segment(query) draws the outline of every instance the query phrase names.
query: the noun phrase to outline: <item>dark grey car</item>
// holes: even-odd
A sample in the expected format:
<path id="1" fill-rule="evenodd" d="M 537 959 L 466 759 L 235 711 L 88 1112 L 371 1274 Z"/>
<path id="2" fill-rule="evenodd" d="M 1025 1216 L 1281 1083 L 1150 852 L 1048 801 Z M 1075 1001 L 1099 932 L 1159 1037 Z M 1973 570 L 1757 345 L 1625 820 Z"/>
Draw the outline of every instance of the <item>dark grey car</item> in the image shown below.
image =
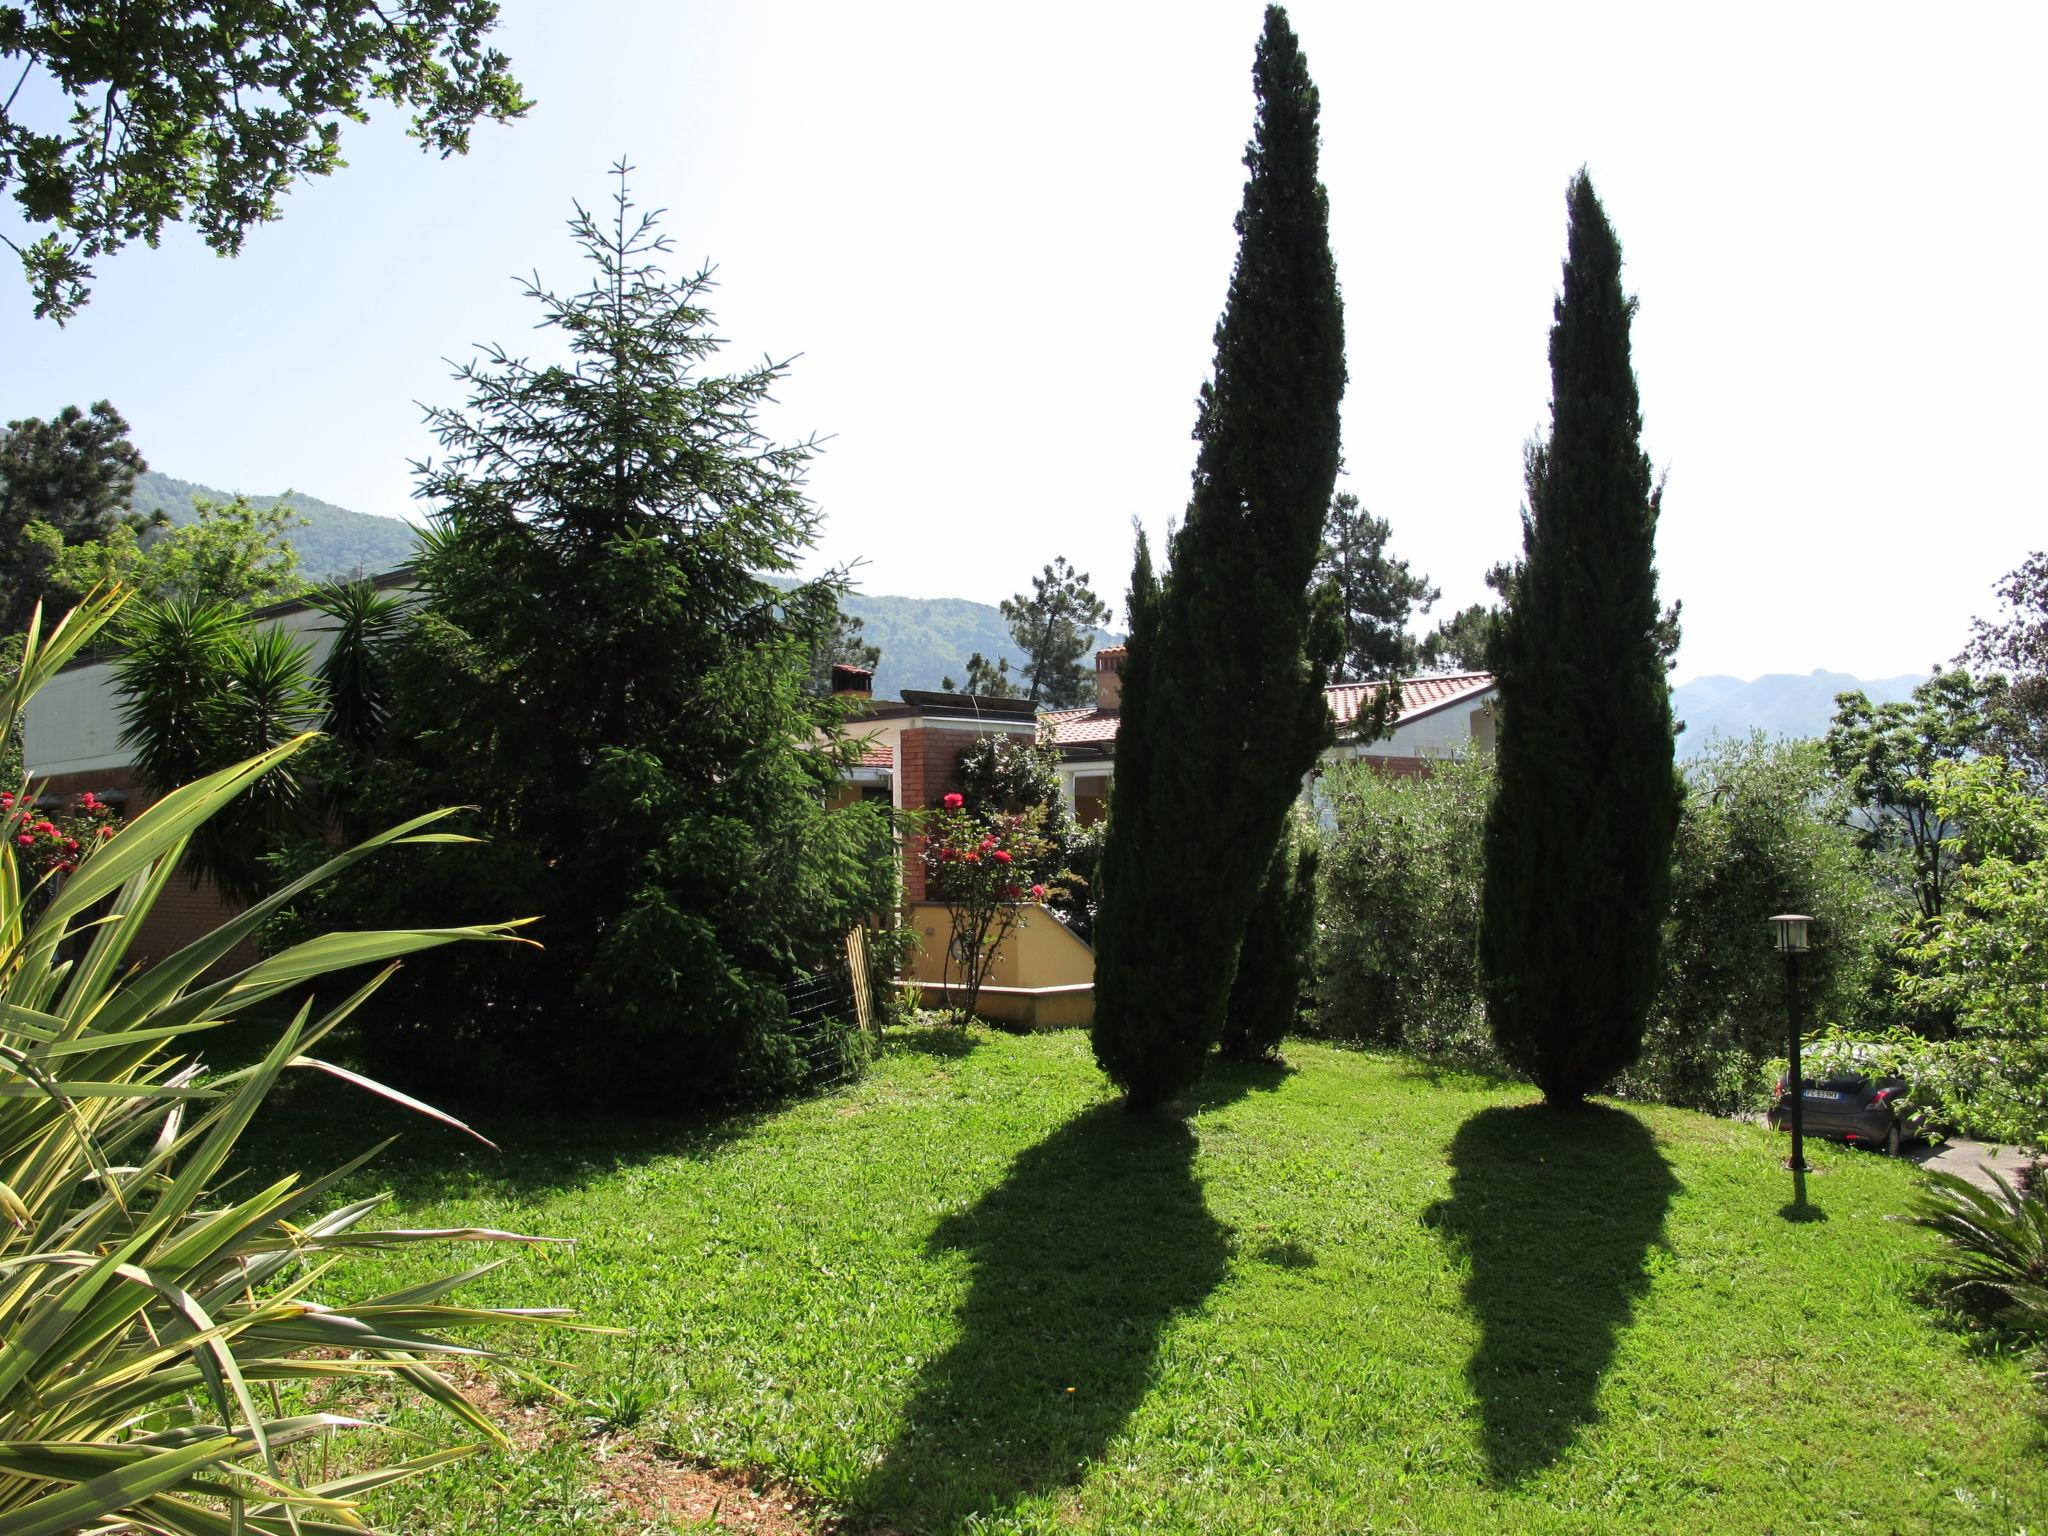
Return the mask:
<path id="1" fill-rule="evenodd" d="M 1920 1117 L 1908 1107 L 1912 1086 L 1905 1078 L 1867 1072 L 1854 1063 L 1827 1068 L 1803 1081 L 1802 1114 L 1803 1134 L 1840 1140 L 1856 1145 L 1876 1147 L 1896 1157 L 1906 1143 L 1924 1134 Z M 1768 1113 L 1767 1122 L 1773 1128 L 1789 1132 L 1790 1120 L 1785 1081 L 1777 1084 L 1777 1100 Z"/>

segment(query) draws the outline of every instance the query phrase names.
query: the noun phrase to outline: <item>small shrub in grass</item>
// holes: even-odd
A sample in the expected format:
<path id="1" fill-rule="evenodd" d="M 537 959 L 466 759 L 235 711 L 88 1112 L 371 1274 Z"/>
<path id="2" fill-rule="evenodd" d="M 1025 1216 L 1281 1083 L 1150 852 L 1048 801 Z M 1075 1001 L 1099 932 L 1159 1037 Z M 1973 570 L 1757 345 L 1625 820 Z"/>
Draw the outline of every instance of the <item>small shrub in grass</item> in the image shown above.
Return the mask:
<path id="1" fill-rule="evenodd" d="M 460 941 L 510 940 L 513 926 L 318 934 L 234 972 L 230 957 L 286 899 L 389 846 L 438 840 L 431 814 L 366 840 L 163 960 L 130 965 L 134 936 L 207 821 L 305 744 L 303 737 L 169 792 L 70 871 L 44 871 L 0 841 L 0 1530 L 18 1536 L 115 1529 L 169 1536 L 362 1530 L 359 1496 L 475 1448 L 429 1451 L 332 1479 L 317 1445 L 362 1422 L 296 1405 L 319 1385 L 387 1381 L 423 1395 L 475 1433 L 502 1439 L 485 1415 L 433 1366 L 436 1358 L 493 1353 L 448 1332 L 560 1318 L 555 1311 L 451 1306 L 443 1298 L 493 1265 L 369 1295 L 338 1294 L 328 1255 L 431 1241 L 533 1242 L 502 1231 L 368 1230 L 382 1197 L 331 1206 L 332 1189 L 363 1163 L 225 1193 L 238 1138 L 286 1070 L 317 1068 L 376 1087 L 310 1054 L 381 982 L 388 969 L 317 1018 L 303 1006 L 256 1063 L 208 1077 L 189 1054 L 206 1033 L 328 974 Z M 95 596 L 45 636 L 36 615 L 12 674 L 0 679 L 0 741 L 9 737 L 35 692 L 115 614 L 118 598 Z"/>

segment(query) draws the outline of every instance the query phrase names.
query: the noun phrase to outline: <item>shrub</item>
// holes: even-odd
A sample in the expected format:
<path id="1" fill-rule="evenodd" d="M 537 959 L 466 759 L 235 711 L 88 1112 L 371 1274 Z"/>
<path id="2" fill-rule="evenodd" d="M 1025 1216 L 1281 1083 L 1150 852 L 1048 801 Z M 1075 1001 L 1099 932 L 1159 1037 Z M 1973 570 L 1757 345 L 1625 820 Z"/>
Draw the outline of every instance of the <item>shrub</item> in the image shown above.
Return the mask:
<path id="1" fill-rule="evenodd" d="M 163 960 L 131 968 L 126 961 L 137 931 L 202 827 L 303 746 L 301 738 L 170 791 L 63 878 L 30 883 L 12 841 L 0 842 L 0 1214 L 0 1528 L 28 1533 L 121 1527 L 154 1534 L 361 1529 L 356 1496 L 449 1459 L 445 1450 L 309 1484 L 324 1457 L 278 1454 L 296 1443 L 326 1439 L 361 1421 L 290 1406 L 301 1387 L 354 1380 L 403 1383 L 490 1438 L 504 1437 L 432 1364 L 435 1357 L 492 1353 L 447 1337 L 448 1327 L 537 1322 L 560 1313 L 448 1306 L 441 1299 L 474 1273 L 434 1279 L 393 1294 L 347 1297 L 322 1259 L 342 1251 L 434 1240 L 533 1241 L 502 1232 L 364 1231 L 380 1197 L 328 1208 L 332 1187 L 360 1164 L 221 1197 L 239 1135 L 287 1069 L 320 1069 L 376 1087 L 310 1054 L 372 993 L 396 957 L 463 940 L 508 940 L 513 926 L 321 934 L 237 971 L 229 958 L 287 896 L 391 846 L 442 839 L 430 814 L 336 854 L 294 885 Z M 207 1032 L 339 968 L 388 966 L 319 1018 L 303 1006 L 258 1063 L 211 1078 L 183 1053 Z M 0 738 L 9 733 L 36 690 L 114 614 L 117 600 L 95 596 L 45 637 L 32 619 L 18 669 L 0 683 Z"/>
<path id="2" fill-rule="evenodd" d="M 1427 777 L 1390 777 L 1361 761 L 1326 771 L 1317 789 L 1322 828 L 1315 1033 L 1335 1038 L 1492 1059 L 1484 1033 L 1476 951 L 1483 826 L 1492 786 L 1491 761 L 1477 756 L 1442 760 Z"/>
<path id="3" fill-rule="evenodd" d="M 1621 1092 L 1721 1113 L 1761 1106 L 1762 1063 L 1783 1054 L 1787 1020 L 1782 974 L 1766 920 L 1774 913 L 1803 912 L 1814 916 L 1813 947 L 1801 967 L 1802 1015 L 1807 1020 L 1864 1018 L 1878 950 L 1891 923 L 1883 895 L 1846 824 L 1846 806 L 1818 742 L 1768 741 L 1761 734 L 1717 743 L 1685 765 L 1686 795 L 1675 842 L 1664 970 L 1640 1059 L 1619 1078 Z"/>

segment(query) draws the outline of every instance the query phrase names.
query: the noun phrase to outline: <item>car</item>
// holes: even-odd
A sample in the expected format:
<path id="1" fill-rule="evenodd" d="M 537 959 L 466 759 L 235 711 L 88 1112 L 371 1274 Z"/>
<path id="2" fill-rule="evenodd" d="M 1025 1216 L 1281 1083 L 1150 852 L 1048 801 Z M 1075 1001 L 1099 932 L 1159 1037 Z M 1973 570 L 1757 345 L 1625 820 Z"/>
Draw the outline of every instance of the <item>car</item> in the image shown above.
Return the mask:
<path id="1" fill-rule="evenodd" d="M 1907 1143 L 1923 1137 L 1925 1127 L 1919 1114 L 1911 1108 L 1912 1084 L 1903 1077 L 1886 1074 L 1876 1063 L 1876 1049 L 1852 1046 L 1845 1052 L 1830 1052 L 1810 1076 L 1802 1074 L 1802 1133 L 1878 1149 L 1897 1157 Z M 1772 1128 L 1790 1132 L 1790 1108 L 1786 1082 L 1781 1078 L 1776 1087 L 1777 1098 L 1766 1118 Z"/>

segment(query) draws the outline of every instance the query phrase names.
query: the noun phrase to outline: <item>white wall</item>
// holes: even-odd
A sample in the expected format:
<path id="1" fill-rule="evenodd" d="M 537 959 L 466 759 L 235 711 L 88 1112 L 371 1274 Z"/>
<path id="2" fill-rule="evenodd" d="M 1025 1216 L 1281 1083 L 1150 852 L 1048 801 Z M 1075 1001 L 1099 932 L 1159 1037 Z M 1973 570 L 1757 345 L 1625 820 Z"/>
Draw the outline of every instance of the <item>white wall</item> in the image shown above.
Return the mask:
<path id="1" fill-rule="evenodd" d="M 129 765 L 133 754 L 120 744 L 121 728 L 111 662 L 99 662 L 63 670 L 38 693 L 26 712 L 23 741 L 27 773 L 36 778 L 71 772 L 107 770 Z M 311 644 L 313 667 L 322 661 L 333 643 L 324 628 L 334 622 L 329 616 L 311 609 L 294 609 L 269 621 Z"/>

